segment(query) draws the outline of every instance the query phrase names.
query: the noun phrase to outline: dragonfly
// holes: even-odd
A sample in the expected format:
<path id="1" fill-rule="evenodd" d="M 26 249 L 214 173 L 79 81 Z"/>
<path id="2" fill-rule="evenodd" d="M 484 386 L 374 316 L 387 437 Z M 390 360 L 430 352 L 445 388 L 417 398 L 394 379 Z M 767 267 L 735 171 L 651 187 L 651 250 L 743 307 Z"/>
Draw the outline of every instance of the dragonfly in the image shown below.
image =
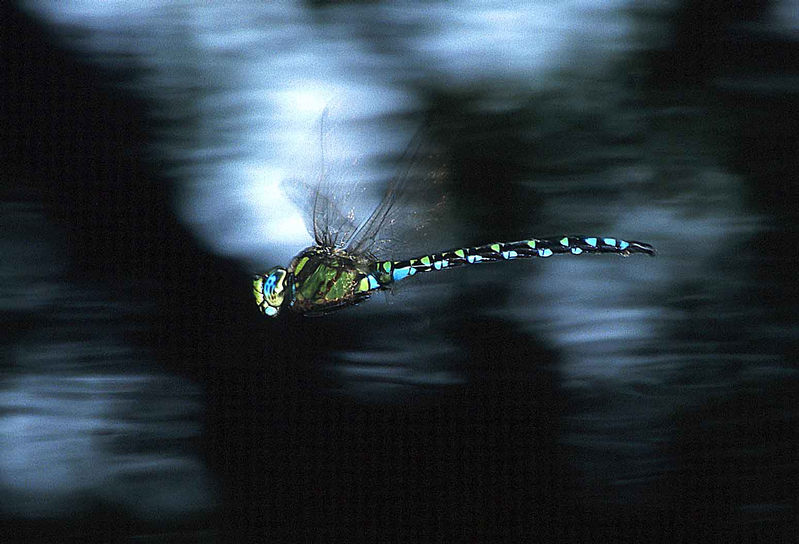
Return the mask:
<path id="1" fill-rule="evenodd" d="M 632 254 L 656 255 L 653 246 L 647 243 L 607 236 L 564 235 L 548 238 L 532 238 L 518 241 L 489 243 L 471 247 L 460 247 L 439 252 L 415 256 L 402 260 L 382 260 L 375 256 L 374 250 L 381 238 L 381 230 L 397 218 L 397 204 L 411 175 L 412 166 L 402 167 L 403 163 L 414 164 L 422 146 L 419 130 L 399 160 L 401 166 L 388 184 L 380 202 L 363 222 L 356 224 L 351 214 L 345 214 L 340 210 L 327 178 L 323 167 L 316 188 L 304 187 L 311 193 L 310 218 L 306 218 L 309 232 L 314 237 L 314 244 L 302 250 L 292 259 L 287 267 L 277 266 L 253 276 L 253 293 L 258 307 L 265 316 L 276 317 L 284 309 L 307 316 L 320 316 L 360 304 L 377 292 L 392 290 L 397 283 L 417 275 L 471 265 L 564 255 L 614 254 L 627 257 Z"/>

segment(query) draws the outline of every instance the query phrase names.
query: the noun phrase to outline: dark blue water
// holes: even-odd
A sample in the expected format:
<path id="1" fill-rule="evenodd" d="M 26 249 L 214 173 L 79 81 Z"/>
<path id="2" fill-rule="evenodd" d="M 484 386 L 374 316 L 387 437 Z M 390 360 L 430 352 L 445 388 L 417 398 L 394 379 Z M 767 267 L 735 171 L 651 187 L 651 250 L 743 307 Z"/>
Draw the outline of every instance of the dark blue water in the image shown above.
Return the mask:
<path id="1" fill-rule="evenodd" d="M 622 3 L 436 3 L 399 9 L 388 3 L 119 3 L 30 1 L 4 7 L 3 179 L 0 188 L 0 320 L 3 332 L 0 392 L 0 509 L 3 541 L 292 542 L 308 540 L 437 541 L 790 541 L 797 528 L 797 388 L 796 180 L 799 173 L 799 96 L 795 2 L 685 2 L 670 9 L 631 9 Z M 318 122 L 325 107 L 334 113 L 325 158 L 358 213 L 369 212 L 420 119 L 432 119 L 430 164 L 440 173 L 411 185 L 403 221 L 390 229 L 400 253 L 569 233 L 609 235 L 653 243 L 657 258 L 569 257 L 463 268 L 412 280 L 397 293 L 324 318 L 262 317 L 251 300 L 250 272 L 285 264 L 312 240 L 285 189 L 313 180 L 319 164 Z"/>

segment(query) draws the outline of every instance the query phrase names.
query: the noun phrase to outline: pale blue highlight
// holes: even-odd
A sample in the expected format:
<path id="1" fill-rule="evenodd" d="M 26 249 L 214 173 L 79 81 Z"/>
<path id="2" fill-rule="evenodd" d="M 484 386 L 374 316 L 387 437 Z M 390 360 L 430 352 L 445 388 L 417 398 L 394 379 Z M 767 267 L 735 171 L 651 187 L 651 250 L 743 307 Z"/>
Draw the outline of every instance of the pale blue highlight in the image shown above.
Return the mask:
<path id="1" fill-rule="evenodd" d="M 630 244 L 627 242 L 623 240 L 620 240 L 619 243 L 619 248 L 623 250 L 627 248 Z"/>
<path id="2" fill-rule="evenodd" d="M 376 278 L 372 275 L 368 275 L 369 286 L 370 290 L 378 288 L 380 285 Z"/>
<path id="3" fill-rule="evenodd" d="M 583 253 L 583 250 L 579 248 L 576 247 L 571 249 L 571 253 L 575 255 L 579 255 L 579 254 Z"/>
<path id="4" fill-rule="evenodd" d="M 552 255 L 553 253 L 551 249 L 546 248 L 544 249 L 540 249 L 539 248 L 538 253 L 540 257 L 548 257 Z"/>
<path id="5" fill-rule="evenodd" d="M 409 268 L 401 268 L 395 269 L 392 273 L 392 279 L 395 281 L 399 281 L 411 275 L 414 269 L 407 267 Z"/>
<path id="6" fill-rule="evenodd" d="M 589 238 L 585 238 L 585 242 L 589 245 L 596 247 L 597 243 L 597 239 L 596 237 L 593 237 Z"/>
<path id="7" fill-rule="evenodd" d="M 604 244 L 612 246 L 615 246 L 616 244 L 616 239 L 614 238 L 603 238 L 603 240 Z"/>
<path id="8" fill-rule="evenodd" d="M 510 250 L 512 251 L 505 251 L 501 252 L 501 256 L 505 259 L 512 259 L 517 257 L 518 253 L 516 251 Z"/>
<path id="9" fill-rule="evenodd" d="M 467 257 L 467 262 L 471 264 L 482 261 L 483 257 L 479 255 L 471 255 Z"/>
<path id="10" fill-rule="evenodd" d="M 262 309 L 266 315 L 271 317 L 276 315 L 278 313 L 278 309 L 271 306 L 266 306 Z"/>

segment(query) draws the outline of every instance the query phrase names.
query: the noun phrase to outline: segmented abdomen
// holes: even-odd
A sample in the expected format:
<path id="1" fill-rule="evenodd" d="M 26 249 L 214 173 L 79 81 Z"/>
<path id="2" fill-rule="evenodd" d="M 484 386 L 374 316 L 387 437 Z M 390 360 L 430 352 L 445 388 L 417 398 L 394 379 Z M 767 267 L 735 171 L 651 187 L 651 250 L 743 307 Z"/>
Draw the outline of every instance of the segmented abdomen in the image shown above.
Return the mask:
<path id="1" fill-rule="evenodd" d="M 555 254 L 611 253 L 626 256 L 633 253 L 656 254 L 652 246 L 643 242 L 621 240 L 609 237 L 592 237 L 564 236 L 559 238 L 545 239 L 534 239 L 502 243 L 494 243 L 468 248 L 461 248 L 402 261 L 382 261 L 375 263 L 374 269 L 363 285 L 364 290 L 368 286 L 368 290 L 386 287 L 393 283 L 422 272 L 446 269 L 468 264 L 474 264 L 537 257 L 548 257 Z"/>

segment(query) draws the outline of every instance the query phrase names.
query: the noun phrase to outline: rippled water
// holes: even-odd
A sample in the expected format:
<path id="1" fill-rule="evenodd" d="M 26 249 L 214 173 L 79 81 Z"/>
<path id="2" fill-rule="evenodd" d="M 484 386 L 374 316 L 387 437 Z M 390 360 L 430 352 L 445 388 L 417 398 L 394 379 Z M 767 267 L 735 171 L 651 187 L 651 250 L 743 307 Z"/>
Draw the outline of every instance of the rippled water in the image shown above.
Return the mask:
<path id="1" fill-rule="evenodd" d="M 10 12 L 9 159 L 1 191 L 0 313 L 4 328 L 0 423 L 0 510 L 17 532 L 117 539 L 211 541 L 229 536 L 277 541 L 362 532 L 374 539 L 397 531 L 408 541 L 441 538 L 571 541 L 612 535 L 625 540 L 723 541 L 793 533 L 797 484 L 795 180 L 799 164 L 795 20 L 790 0 L 709 14 L 702 6 L 638 8 L 623 2 L 302 3 L 28 2 Z M 427 237 L 400 243 L 429 250 L 566 233 L 610 235 L 653 243 L 657 258 L 567 257 L 459 269 L 416 279 L 393 294 L 324 318 L 263 319 L 250 299 L 249 273 L 287 262 L 312 240 L 280 182 L 313 179 L 319 163 L 318 122 L 325 106 L 337 112 L 333 163 L 346 183 L 357 180 L 376 198 L 421 118 L 436 118 L 435 141 L 448 177 L 437 196 L 427 187 L 410 197 L 409 211 L 439 204 Z"/>

